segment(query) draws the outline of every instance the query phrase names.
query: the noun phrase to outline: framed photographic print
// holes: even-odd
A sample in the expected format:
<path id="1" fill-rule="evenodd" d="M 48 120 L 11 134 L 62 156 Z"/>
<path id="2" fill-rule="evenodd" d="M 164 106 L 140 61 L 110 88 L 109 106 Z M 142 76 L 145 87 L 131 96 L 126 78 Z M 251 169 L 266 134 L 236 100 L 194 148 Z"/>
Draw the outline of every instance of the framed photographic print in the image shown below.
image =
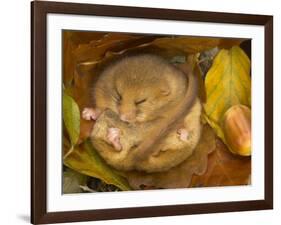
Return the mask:
<path id="1" fill-rule="evenodd" d="M 273 20 L 272 16 L 115 6 L 36 1 L 31 3 L 32 39 L 32 82 L 31 97 L 32 101 L 31 198 L 31 222 L 35 224 L 159 216 L 269 209 L 273 209 Z"/>

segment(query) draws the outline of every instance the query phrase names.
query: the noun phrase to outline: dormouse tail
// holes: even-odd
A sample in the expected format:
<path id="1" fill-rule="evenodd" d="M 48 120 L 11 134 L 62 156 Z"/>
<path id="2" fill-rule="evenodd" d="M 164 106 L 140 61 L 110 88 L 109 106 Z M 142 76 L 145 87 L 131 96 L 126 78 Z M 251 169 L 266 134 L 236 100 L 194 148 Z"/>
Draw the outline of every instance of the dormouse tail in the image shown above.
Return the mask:
<path id="1" fill-rule="evenodd" d="M 185 95 L 182 101 L 176 106 L 175 115 L 171 117 L 164 119 L 159 128 L 157 125 L 157 129 L 153 129 L 149 134 L 149 139 L 144 140 L 137 148 L 135 151 L 135 160 L 138 161 L 144 160 L 150 155 L 157 151 L 157 144 L 180 122 L 182 122 L 182 120 L 186 115 L 193 105 L 198 94 L 198 81 L 195 75 L 191 71 L 188 75 L 188 87 L 186 91 Z"/>

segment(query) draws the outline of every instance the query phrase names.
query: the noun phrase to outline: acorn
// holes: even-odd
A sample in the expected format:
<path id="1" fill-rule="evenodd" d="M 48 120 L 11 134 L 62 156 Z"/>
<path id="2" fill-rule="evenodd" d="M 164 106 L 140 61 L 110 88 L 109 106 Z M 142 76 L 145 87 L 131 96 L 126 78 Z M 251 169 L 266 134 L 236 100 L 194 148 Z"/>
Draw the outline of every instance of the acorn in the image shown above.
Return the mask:
<path id="1" fill-rule="evenodd" d="M 243 105 L 235 105 L 228 109 L 224 115 L 222 122 L 222 126 L 225 138 L 225 139 L 227 143 L 231 149 L 230 150 L 235 153 L 244 156 L 250 156 L 251 154 L 251 111 L 247 106 Z"/>

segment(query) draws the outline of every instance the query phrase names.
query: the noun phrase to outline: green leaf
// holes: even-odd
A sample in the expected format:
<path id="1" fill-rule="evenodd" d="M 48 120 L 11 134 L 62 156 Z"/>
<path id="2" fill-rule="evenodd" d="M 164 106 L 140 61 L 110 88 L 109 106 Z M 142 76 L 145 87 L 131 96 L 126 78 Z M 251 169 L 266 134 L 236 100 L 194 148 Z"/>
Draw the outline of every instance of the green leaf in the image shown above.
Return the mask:
<path id="1" fill-rule="evenodd" d="M 112 168 L 106 163 L 92 146 L 91 142 L 87 139 L 85 142 L 78 146 L 75 146 L 73 151 L 64 159 L 64 163 L 67 167 L 71 168 L 76 171 L 83 174 L 100 179 L 106 183 L 111 184 L 116 186 L 122 190 L 132 190 L 125 178 L 121 176 L 119 172 Z"/>
<path id="2" fill-rule="evenodd" d="M 63 192 L 64 194 L 71 193 L 81 193 L 82 191 L 81 187 L 79 186 L 83 185 L 82 186 L 86 184 L 87 180 L 87 176 L 86 176 L 68 168 L 67 169 L 63 175 Z"/>
<path id="3" fill-rule="evenodd" d="M 205 79 L 206 101 L 204 108 L 205 112 L 204 116 L 210 126 L 214 129 L 216 133 L 223 141 L 229 148 L 233 152 L 234 152 L 227 143 L 225 139 L 223 131 L 221 126 L 223 117 L 225 112 L 231 107 L 235 105 L 241 104 L 250 107 L 251 105 L 251 88 L 250 65 L 250 60 L 240 47 L 235 46 L 228 50 L 222 49 L 217 55 L 214 60 L 212 66 L 208 72 Z"/>
<path id="4" fill-rule="evenodd" d="M 79 138 L 80 130 L 80 113 L 79 108 L 77 104 L 72 97 L 64 93 L 63 96 L 63 117 L 64 123 L 68 133 L 71 143 L 72 146 L 74 146 L 77 142 Z"/>

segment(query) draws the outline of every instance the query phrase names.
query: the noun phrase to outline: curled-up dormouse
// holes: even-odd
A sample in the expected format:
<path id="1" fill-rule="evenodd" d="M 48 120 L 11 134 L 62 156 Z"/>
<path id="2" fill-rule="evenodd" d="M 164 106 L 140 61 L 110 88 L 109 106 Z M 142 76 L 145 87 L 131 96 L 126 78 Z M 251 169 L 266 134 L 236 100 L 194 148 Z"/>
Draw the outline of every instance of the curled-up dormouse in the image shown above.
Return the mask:
<path id="1" fill-rule="evenodd" d="M 137 54 L 139 55 L 126 56 L 108 65 L 100 74 L 99 78 L 93 85 L 92 93 L 93 99 L 92 106 L 83 110 L 83 118 L 89 120 L 96 120 L 92 135 L 93 144 L 108 163 L 118 169 L 125 170 L 131 170 L 135 169 L 150 172 L 167 170 L 172 167 L 180 163 L 190 155 L 200 139 L 201 129 L 200 121 L 201 109 L 201 104 L 197 96 L 197 82 L 195 76 L 191 73 L 187 74 L 170 63 L 158 56 L 150 54 Z"/>

